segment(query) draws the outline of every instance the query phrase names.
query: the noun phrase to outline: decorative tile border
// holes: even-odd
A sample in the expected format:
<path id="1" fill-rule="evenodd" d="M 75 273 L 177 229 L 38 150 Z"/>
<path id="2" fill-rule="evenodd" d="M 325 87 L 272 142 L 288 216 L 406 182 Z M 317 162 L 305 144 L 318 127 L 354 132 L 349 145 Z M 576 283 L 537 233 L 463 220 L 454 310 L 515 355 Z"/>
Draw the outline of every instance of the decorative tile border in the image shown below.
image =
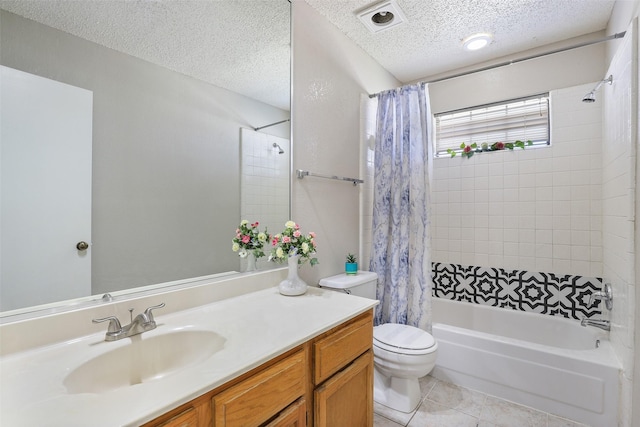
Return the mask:
<path id="1" fill-rule="evenodd" d="M 602 315 L 599 307 L 600 301 L 596 300 L 590 307 L 588 304 L 590 295 L 602 289 L 602 279 L 568 275 L 558 275 L 551 273 L 534 272 L 487 267 L 465 266 L 456 264 L 432 263 L 433 296 L 441 298 L 551 315 L 558 315 L 579 320 L 585 317 L 592 317 Z"/>

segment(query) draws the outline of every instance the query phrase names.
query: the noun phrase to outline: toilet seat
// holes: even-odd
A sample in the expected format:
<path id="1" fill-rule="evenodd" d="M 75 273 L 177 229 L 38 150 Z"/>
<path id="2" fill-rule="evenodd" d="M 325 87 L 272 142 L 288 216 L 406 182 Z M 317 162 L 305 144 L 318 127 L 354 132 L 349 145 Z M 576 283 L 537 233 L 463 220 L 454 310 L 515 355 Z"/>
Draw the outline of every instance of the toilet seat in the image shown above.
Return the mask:
<path id="1" fill-rule="evenodd" d="M 409 355 L 419 355 L 428 354 L 436 350 L 437 346 L 434 337 L 425 331 L 415 327 L 407 325 L 389 323 L 374 327 L 374 346 L 393 353 Z"/>

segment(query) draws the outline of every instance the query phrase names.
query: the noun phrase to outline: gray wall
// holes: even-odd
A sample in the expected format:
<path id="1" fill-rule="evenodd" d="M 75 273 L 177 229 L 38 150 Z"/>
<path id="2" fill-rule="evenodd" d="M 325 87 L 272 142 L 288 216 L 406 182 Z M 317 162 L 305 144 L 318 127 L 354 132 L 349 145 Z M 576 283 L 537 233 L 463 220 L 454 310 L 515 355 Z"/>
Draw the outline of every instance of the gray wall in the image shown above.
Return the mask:
<path id="1" fill-rule="evenodd" d="M 238 269 L 238 256 L 230 250 L 233 234 L 240 219 L 239 136 L 241 127 L 256 127 L 288 118 L 288 112 L 267 105 L 6 12 L 0 10 L 0 64 L 90 90 L 94 93 L 93 149 L 92 286 L 95 294 L 138 286 Z M 271 133 L 288 138 L 288 125 L 271 128 Z"/>

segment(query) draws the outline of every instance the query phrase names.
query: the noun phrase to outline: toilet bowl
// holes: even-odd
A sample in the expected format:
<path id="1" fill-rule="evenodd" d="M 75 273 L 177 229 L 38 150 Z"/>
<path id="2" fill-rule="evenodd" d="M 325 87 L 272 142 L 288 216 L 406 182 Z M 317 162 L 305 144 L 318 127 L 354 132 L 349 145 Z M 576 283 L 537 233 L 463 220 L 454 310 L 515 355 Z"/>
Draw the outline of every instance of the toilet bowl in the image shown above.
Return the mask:
<path id="1" fill-rule="evenodd" d="M 419 404 L 422 396 L 419 384 L 419 379 L 431 372 L 435 365 L 437 354 L 437 344 L 434 338 L 424 330 L 411 326 L 391 323 L 374 326 L 373 336 L 374 368 L 374 401 L 393 409 L 403 412 L 412 412 Z M 376 294 L 377 274 L 373 272 L 359 271 L 357 275 L 350 275 L 342 274 L 323 279 L 319 283 L 320 287 L 368 298 L 375 299 Z"/>
<path id="2" fill-rule="evenodd" d="M 373 344 L 374 360 L 374 400 L 383 405 L 402 412 L 411 412 L 416 409 L 421 400 L 422 395 L 419 384 L 419 379 L 431 372 L 435 365 L 437 354 L 437 344 L 430 334 L 418 328 L 406 325 L 388 323 L 374 327 L 374 340 Z"/>

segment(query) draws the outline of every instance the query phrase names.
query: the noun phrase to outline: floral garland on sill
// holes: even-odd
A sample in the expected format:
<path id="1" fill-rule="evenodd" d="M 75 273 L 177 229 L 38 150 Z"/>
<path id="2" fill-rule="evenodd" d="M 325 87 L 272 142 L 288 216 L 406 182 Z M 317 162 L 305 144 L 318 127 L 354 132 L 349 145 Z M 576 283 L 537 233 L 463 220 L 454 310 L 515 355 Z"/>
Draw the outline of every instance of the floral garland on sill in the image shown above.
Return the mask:
<path id="1" fill-rule="evenodd" d="M 475 153 L 495 151 L 498 151 L 507 149 L 512 150 L 515 148 L 520 148 L 525 149 L 525 146 L 530 146 L 534 144 L 530 139 L 525 142 L 518 140 L 512 143 L 497 142 L 490 145 L 487 143 L 483 143 L 479 145 L 475 143 L 468 145 L 464 143 L 460 144 L 461 156 L 469 158 L 473 156 Z M 447 149 L 447 153 L 454 157 L 457 155 L 458 151 L 451 148 Z"/>

